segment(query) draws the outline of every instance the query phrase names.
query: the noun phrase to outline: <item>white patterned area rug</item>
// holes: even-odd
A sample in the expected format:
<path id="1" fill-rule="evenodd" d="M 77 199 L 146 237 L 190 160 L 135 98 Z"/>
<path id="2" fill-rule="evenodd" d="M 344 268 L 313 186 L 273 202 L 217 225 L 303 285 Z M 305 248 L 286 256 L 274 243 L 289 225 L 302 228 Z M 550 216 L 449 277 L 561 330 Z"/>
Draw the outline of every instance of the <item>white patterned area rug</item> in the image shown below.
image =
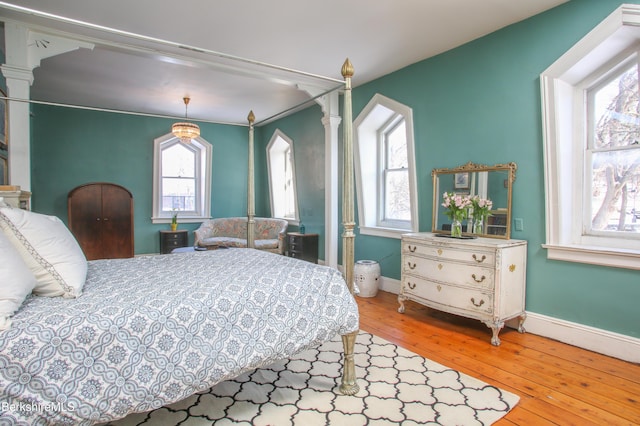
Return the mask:
<path id="1" fill-rule="evenodd" d="M 282 426 L 287 425 L 315 426 L 320 425 L 424 425 L 490 425 L 508 413 L 520 401 L 518 396 L 431 361 L 369 333 L 361 332 L 357 338 L 355 351 L 356 369 L 360 391 L 354 396 L 339 395 L 336 390 L 341 378 L 342 360 L 342 343 L 339 336 L 317 348 L 302 352 L 293 359 L 280 362 L 242 375 L 234 380 L 221 383 L 204 393 L 197 394 L 177 403 L 146 413 L 134 414 L 111 424 L 121 426 L 138 425 L 142 426 L 175 425 L 193 426 L 220 425 Z"/>

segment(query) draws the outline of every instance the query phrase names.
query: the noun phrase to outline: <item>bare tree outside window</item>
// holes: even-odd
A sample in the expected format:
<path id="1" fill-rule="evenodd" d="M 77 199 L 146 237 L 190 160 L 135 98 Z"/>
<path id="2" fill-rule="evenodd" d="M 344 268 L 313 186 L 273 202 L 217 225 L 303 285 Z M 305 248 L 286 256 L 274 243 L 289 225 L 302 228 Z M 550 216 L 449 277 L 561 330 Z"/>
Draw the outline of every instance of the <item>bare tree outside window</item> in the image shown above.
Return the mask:
<path id="1" fill-rule="evenodd" d="M 640 142 L 640 107 L 638 85 L 638 67 L 635 62 L 632 66 L 589 93 L 592 98 L 590 115 L 593 127 L 591 141 L 586 157 L 591 163 L 587 169 L 591 169 L 591 229 L 595 231 L 640 232 Z"/>

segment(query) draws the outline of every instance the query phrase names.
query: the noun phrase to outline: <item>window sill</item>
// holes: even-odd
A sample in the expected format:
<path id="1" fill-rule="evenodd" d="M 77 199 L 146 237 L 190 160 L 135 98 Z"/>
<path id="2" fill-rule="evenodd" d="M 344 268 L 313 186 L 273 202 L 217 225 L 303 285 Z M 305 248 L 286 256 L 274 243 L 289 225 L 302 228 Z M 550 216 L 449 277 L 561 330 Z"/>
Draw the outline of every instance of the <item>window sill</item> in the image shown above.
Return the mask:
<path id="1" fill-rule="evenodd" d="M 361 226 L 358 228 L 361 235 L 366 235 L 382 237 L 400 239 L 402 235 L 413 232 L 412 230 L 408 229 L 380 228 L 382 227 L 367 227 Z"/>
<path id="2" fill-rule="evenodd" d="M 212 219 L 209 217 L 182 217 L 178 216 L 178 223 L 200 223 L 206 220 Z M 151 219 L 153 224 L 166 224 L 171 223 L 172 219 L 171 217 L 152 217 Z"/>
<path id="3" fill-rule="evenodd" d="M 547 257 L 548 259 L 597 265 L 629 269 L 640 270 L 640 251 L 622 249 L 616 250 L 602 247 L 584 246 L 576 246 L 544 244 L 541 246 L 547 250 Z"/>

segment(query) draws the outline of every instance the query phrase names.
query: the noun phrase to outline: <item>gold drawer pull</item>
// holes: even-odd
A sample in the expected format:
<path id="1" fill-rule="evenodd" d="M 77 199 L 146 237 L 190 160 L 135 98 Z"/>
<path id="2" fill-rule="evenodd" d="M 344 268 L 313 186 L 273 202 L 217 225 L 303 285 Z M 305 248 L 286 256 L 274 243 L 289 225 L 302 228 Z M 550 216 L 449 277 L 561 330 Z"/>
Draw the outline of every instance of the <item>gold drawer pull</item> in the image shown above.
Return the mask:
<path id="1" fill-rule="evenodd" d="M 442 249 L 438 249 L 437 251 L 438 255 L 442 255 L 442 251 L 443 253 Z"/>
<path id="2" fill-rule="evenodd" d="M 516 265 L 515 264 L 511 264 L 509 267 L 509 271 L 512 272 L 514 272 L 516 268 Z"/>
<path id="3" fill-rule="evenodd" d="M 472 278 L 473 278 L 475 282 L 479 283 L 483 282 L 486 278 L 484 275 L 479 279 L 477 278 L 475 274 L 472 274 Z"/>
<path id="4" fill-rule="evenodd" d="M 414 268 L 415 270 L 416 264 L 416 263 L 407 262 L 408 267 L 413 270 Z"/>
<path id="5" fill-rule="evenodd" d="M 437 290 L 439 293 L 442 289 L 441 285 L 437 285 Z"/>
<path id="6" fill-rule="evenodd" d="M 484 301 L 482 298 L 479 303 L 476 303 L 474 298 L 471 298 L 471 301 L 473 305 L 477 307 L 481 307 L 484 303 Z"/>
<path id="7" fill-rule="evenodd" d="M 411 253 L 414 253 L 416 251 L 417 247 L 418 246 L 414 246 L 408 245 L 408 248 Z"/>
<path id="8" fill-rule="evenodd" d="M 438 264 L 438 266 L 437 266 L 440 271 L 443 267 L 443 265 L 442 264 Z"/>
<path id="9" fill-rule="evenodd" d="M 481 259 L 478 259 L 475 253 L 474 255 L 473 253 L 472 258 L 478 263 L 482 263 L 485 259 L 486 261 L 486 256 L 484 255 L 482 255 Z"/>
<path id="10" fill-rule="evenodd" d="M 407 282 L 407 286 L 411 289 L 412 289 L 412 290 L 416 288 L 416 284 L 415 283 Z"/>

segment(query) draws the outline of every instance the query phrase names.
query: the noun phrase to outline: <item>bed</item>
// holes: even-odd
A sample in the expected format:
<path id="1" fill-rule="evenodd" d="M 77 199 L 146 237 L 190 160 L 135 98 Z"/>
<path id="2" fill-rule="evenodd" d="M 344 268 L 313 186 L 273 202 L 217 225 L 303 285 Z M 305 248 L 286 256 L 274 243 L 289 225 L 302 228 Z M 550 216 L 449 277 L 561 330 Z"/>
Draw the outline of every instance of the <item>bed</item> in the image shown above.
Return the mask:
<path id="1" fill-rule="evenodd" d="M 306 348 L 318 345 L 338 334 L 348 334 L 358 330 L 357 308 L 340 273 L 335 269 L 253 249 L 233 249 L 145 257 L 90 261 L 82 296 L 77 298 L 30 297 L 13 319 L 12 327 L 0 334 L 0 388 L 3 394 L 2 403 L 16 408 L 0 410 L 0 418 L 20 424 L 33 424 L 37 418 L 48 424 L 88 424 L 113 420 L 134 412 L 148 411 L 179 400 L 247 371 L 286 358 Z"/>
<path id="2" fill-rule="evenodd" d="M 217 383 L 320 344 L 340 333 L 344 346 L 343 378 L 338 391 L 351 396 L 358 392 L 353 355 L 358 326 L 358 309 L 353 297 L 354 233 L 353 161 L 351 103 L 352 64 L 347 60 L 341 69 L 345 82 L 343 93 L 342 274 L 336 269 L 254 249 L 254 113 L 249 114 L 247 241 L 248 247 L 86 262 L 78 245 L 58 218 L 0 207 L 0 251 L 4 255 L 0 268 L 0 424 L 89 424 L 123 418 L 130 413 L 152 410 L 207 389 Z M 22 279 L 23 286 L 3 285 Z M 10 246 L 20 247 L 20 252 L 12 253 Z M 34 220 L 22 220 L 28 214 Z"/>

